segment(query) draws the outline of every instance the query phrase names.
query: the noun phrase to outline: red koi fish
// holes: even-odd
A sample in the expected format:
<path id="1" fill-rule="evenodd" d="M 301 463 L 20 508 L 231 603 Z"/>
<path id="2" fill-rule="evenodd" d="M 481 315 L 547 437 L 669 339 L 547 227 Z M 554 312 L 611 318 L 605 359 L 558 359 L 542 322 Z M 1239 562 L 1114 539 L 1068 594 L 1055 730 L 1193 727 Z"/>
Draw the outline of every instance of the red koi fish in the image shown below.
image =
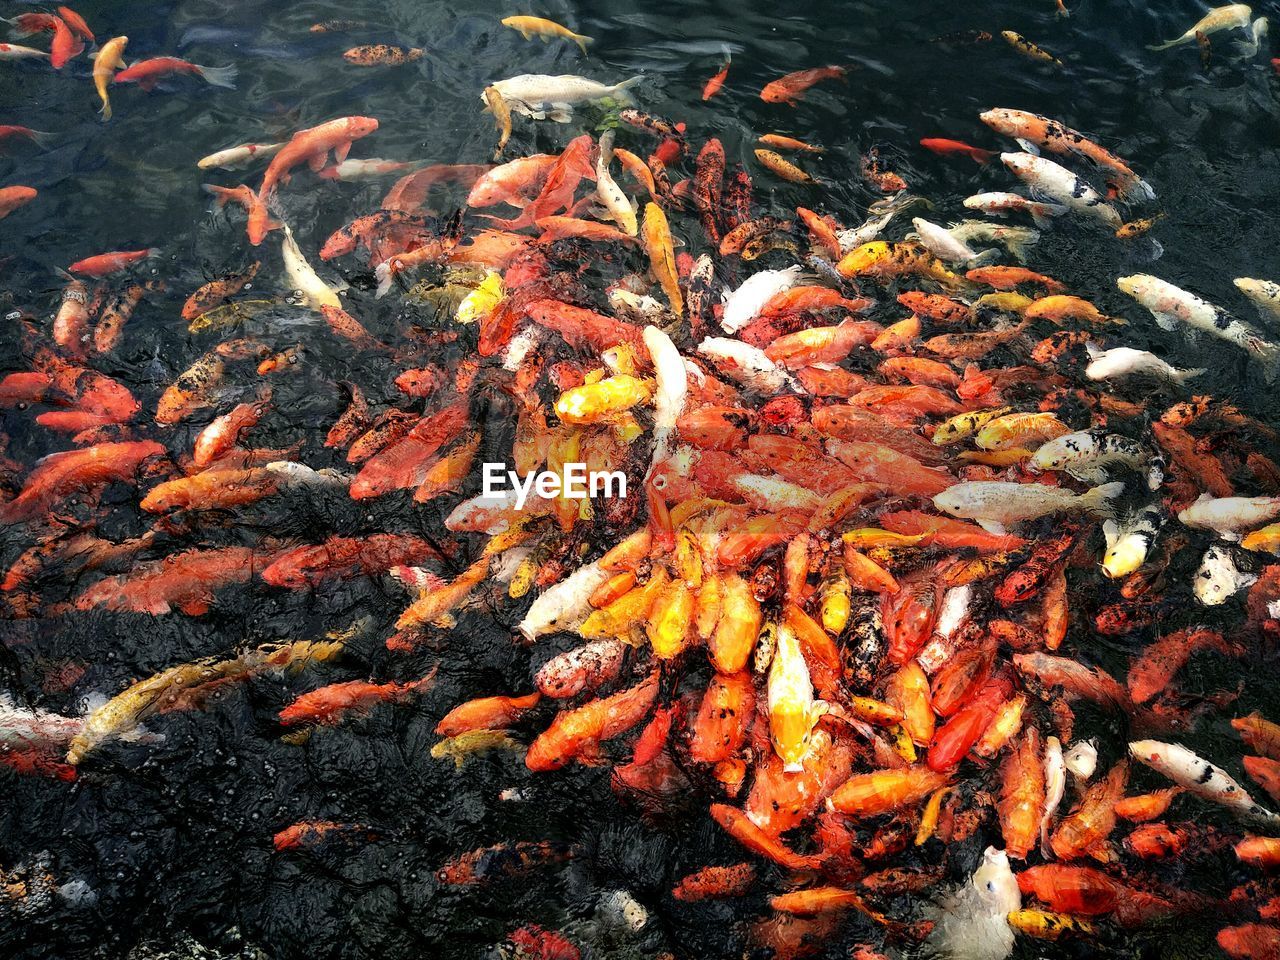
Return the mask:
<path id="1" fill-rule="evenodd" d="M 143 250 L 106 253 L 81 260 L 74 263 L 68 268 L 69 272 L 96 278 L 100 278 L 122 271 L 139 262 L 159 255 L 160 251 L 157 247 Z"/>
<path id="2" fill-rule="evenodd" d="M 147 565 L 129 574 L 114 576 L 95 584 L 75 598 L 75 606 L 82 611 L 102 607 L 109 610 L 150 614 L 157 617 L 176 609 L 189 616 L 201 616 L 209 611 L 219 590 L 231 585 L 249 583 L 256 565 L 263 561 L 254 549 L 242 546 L 205 550 L 191 550 L 168 557 L 158 563 Z"/>
<path id="3" fill-rule="evenodd" d="M 29 476 L 22 490 L 16 498 L 0 507 L 0 522 L 16 523 L 34 519 L 53 507 L 58 501 L 69 495 L 101 487 L 109 483 L 129 481 L 137 476 L 148 459 L 162 456 L 166 451 L 162 445 L 152 440 L 101 444 L 83 449 L 55 453 L 43 458 Z"/>
<path id="4" fill-rule="evenodd" d="M 302 547 L 287 551 L 262 571 L 262 580 L 273 586 L 297 588 L 316 585 L 329 579 L 349 579 L 359 576 L 375 576 L 397 566 L 417 566 L 429 560 L 439 559 L 439 554 L 434 545 L 413 535 L 380 533 L 357 538 L 331 537 L 322 544 Z"/>
<path id="5" fill-rule="evenodd" d="M 198 65 L 175 57 L 161 57 L 136 62 L 127 68 L 116 73 L 114 78 L 117 83 L 137 82 L 143 90 L 152 91 L 160 80 L 168 76 L 187 74 L 199 76 L 211 85 L 230 89 L 234 89 L 238 68 L 233 65 L 222 67 L 213 67 Z"/>
<path id="6" fill-rule="evenodd" d="M 920 140 L 921 145 L 932 152 L 941 156 L 967 156 L 980 164 L 986 164 L 995 156 L 996 152 L 975 147 L 959 141 L 943 138 L 925 138 Z"/>

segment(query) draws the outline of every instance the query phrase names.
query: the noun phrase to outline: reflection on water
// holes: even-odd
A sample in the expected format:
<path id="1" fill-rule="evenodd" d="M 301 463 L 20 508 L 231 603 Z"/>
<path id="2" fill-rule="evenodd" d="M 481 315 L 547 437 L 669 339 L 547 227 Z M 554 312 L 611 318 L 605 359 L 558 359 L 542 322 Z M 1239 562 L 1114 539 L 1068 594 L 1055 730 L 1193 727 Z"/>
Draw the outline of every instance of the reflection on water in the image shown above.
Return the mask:
<path id="1" fill-rule="evenodd" d="M 585 59 L 571 43 L 527 41 L 498 22 L 514 11 L 502 5 L 425 2 L 270 4 L 232 0 L 80 4 L 100 40 L 127 33 L 130 60 L 167 52 L 198 63 L 240 68 L 234 92 L 180 76 L 152 91 L 114 86 L 115 119 L 103 125 L 85 57 L 56 73 L 39 64 L 0 61 L 0 119 L 51 133 L 47 151 L 19 147 L 0 159 L 0 185 L 27 183 L 41 196 L 0 224 L 4 308 L 51 315 L 63 285 L 54 270 L 101 251 L 161 248 L 142 275 L 165 285 L 136 310 L 119 351 L 101 364 L 152 411 L 162 391 L 220 338 L 190 333 L 178 317 L 185 295 L 210 278 L 264 261 L 247 293 L 272 303 L 238 329 L 278 350 L 305 343 L 306 360 L 273 384 L 276 414 L 253 439 L 259 447 L 287 449 L 304 437 L 306 462 L 324 463 L 323 434 L 351 400 L 343 380 L 372 386 L 378 408 L 397 396 L 393 358 L 341 350 L 314 316 L 292 308 L 275 238 L 249 255 L 239 208 L 214 209 L 200 184 L 238 185 L 237 173 L 196 170 L 196 158 L 243 142 L 270 143 L 334 116 L 365 113 L 381 123 L 353 155 L 430 163 L 488 163 L 496 136 L 479 98 L 485 85 L 517 73 L 578 73 L 609 84 L 640 74 L 645 109 L 685 122 L 691 141 L 720 137 L 731 164 L 750 161 L 757 136 L 770 130 L 826 147 L 803 164 L 822 180 L 817 189 L 757 175 L 758 201 L 779 213 L 802 203 L 856 225 L 879 194 L 860 175 L 859 158 L 874 146 L 887 167 L 933 201 L 937 221 L 961 220 L 963 196 L 1015 185 L 1003 171 L 921 150 L 921 137 L 949 137 L 996 150 L 1007 147 L 975 120 L 980 110 L 1003 104 L 1057 117 L 1125 156 L 1156 188 L 1165 216 L 1152 231 L 1165 253 L 1066 220 L 1040 242 L 1035 266 L 1132 321 L 1126 336 L 1183 367 L 1208 367 L 1203 389 L 1268 418 L 1274 391 L 1236 350 L 1164 334 L 1113 286 L 1116 275 L 1150 271 L 1251 317 L 1230 279 L 1280 275 L 1280 227 L 1273 215 L 1280 160 L 1274 75 L 1267 54 L 1233 63 L 1227 38 L 1213 38 L 1207 69 L 1193 45 L 1157 54 L 1145 46 L 1178 34 L 1203 13 L 1199 4 L 1070 2 L 1064 19 L 1051 3 L 925 3 L 552 3 L 537 11 L 596 39 Z M 561 930 L 600 956 L 741 956 L 740 917 L 764 913 L 762 898 L 675 908 L 672 881 L 708 862 L 729 862 L 737 854 L 696 801 L 647 819 L 614 797 L 606 767 L 530 779 L 519 754 L 499 749 L 461 768 L 431 759 L 434 721 L 456 702 L 492 692 L 524 689 L 533 666 L 576 642 L 555 637 L 530 650 L 510 643 L 510 622 L 477 610 L 437 649 L 390 657 L 382 644 L 403 606 L 400 594 L 367 577 L 317 591 L 230 592 L 206 617 L 137 618 L 97 611 L 5 621 L 0 665 L 7 687 L 65 714 L 82 712 L 84 698 L 170 666 L 282 639 L 314 638 L 356 623 L 343 662 L 312 667 L 314 685 L 367 676 L 412 680 L 440 661 L 438 680 L 413 709 L 381 711 L 299 748 L 280 740 L 271 720 L 297 691 L 280 677 L 229 688 L 213 711 L 168 714 L 154 725 L 163 740 L 120 750 L 126 775 L 83 775 L 75 785 L 7 776 L 0 820 L 0 866 L 26 865 L 33 907 L 0 914 L 0 943 L 8 956 L 63 958 L 134 956 L 209 956 L 350 957 L 478 956 L 526 921 Z M 427 537 L 440 528 L 443 506 L 406 515 L 389 504 L 310 492 L 238 513 L 219 529 L 162 529 L 151 557 L 191 547 L 286 546 L 333 532 L 356 537 L 384 529 Z M 309 252 L 356 213 L 375 209 L 390 180 L 336 183 L 300 173 L 277 209 Z M 521 840 L 554 841 L 573 853 L 563 864 L 510 884 L 451 889 L 434 872 L 461 851 Z M 373 838 L 280 857 L 264 838 L 302 819 L 367 824 Z M 1189 936 L 1162 926 L 1102 942 L 1115 956 L 1206 956 L 1216 925 Z M 783 73 L 824 63 L 849 66 L 847 81 L 816 86 L 796 108 L 760 101 L 759 88 Z M 404 332 L 414 318 L 373 299 L 371 275 L 342 260 L 323 269 L 382 330 Z M 557 152 L 583 128 L 517 119 L 507 155 Z M 422 47 L 422 60 L 389 69 L 358 69 L 340 56 L 354 42 Z M 26 464 L 56 447 L 21 411 L 6 411 L 7 456 Z M 487 396 L 471 413 L 487 421 L 492 449 L 510 448 L 512 409 Z M 1190 866 L 1185 885 L 1223 891 L 1244 881 L 1215 860 Z M 1066 63 L 1060 70 L 1024 59 L 998 38 L 1005 28 L 1027 35 Z M 1206 723 L 1191 742 L 1208 757 L 1239 751 L 1222 722 Z M 1235 688 L 1236 674 L 1216 661 L 1194 671 L 1187 688 L 1208 692 Z M 0 331 L 0 373 L 28 368 L 17 324 Z M 122 509 L 98 532 L 119 543 L 148 529 L 137 513 Z M 705 104 L 699 93 L 729 52 L 733 63 L 722 94 Z M 1280 711 L 1265 689 L 1250 686 L 1237 710 Z M 310 33 L 309 25 L 334 17 L 368 22 L 350 32 Z M 1095 947 L 1034 944 L 1019 955 L 1083 955 Z M 1133 649 L 1113 640 L 1096 652 L 1103 664 L 1124 664 Z M 632 931 L 630 905 L 609 892 L 628 891 L 650 915 L 642 930 Z M 933 38 L 979 29 L 997 35 L 990 43 L 934 42 Z M 169 448 L 188 451 L 204 420 L 167 435 Z M 27 543 L 5 530 L 0 537 L 6 567 Z M 435 198 L 442 217 L 463 201 L 457 189 Z M 972 865 L 981 845 L 957 858 Z"/>

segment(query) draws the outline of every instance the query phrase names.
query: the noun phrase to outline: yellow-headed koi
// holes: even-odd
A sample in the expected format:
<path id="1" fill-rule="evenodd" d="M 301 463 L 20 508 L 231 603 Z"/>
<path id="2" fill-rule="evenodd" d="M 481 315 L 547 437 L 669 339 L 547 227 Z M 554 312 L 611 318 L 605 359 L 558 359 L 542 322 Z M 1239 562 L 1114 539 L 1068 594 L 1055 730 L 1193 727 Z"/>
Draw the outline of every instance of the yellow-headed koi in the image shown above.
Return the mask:
<path id="1" fill-rule="evenodd" d="M 1053 413 L 1025 412 L 1007 414 L 990 421 L 979 430 L 975 437 L 975 444 L 979 449 L 987 451 L 1000 451 L 1023 447 L 1032 448 L 1040 444 L 1071 432 L 1071 428 L 1064 424 Z"/>
<path id="2" fill-rule="evenodd" d="M 578 34 L 551 20 L 532 16 L 511 16 L 502 20 L 501 24 L 519 32 L 526 41 L 536 36 L 546 42 L 556 38 L 570 39 L 579 46 L 583 54 L 587 54 L 587 45 L 593 42 L 593 38 Z"/>
<path id="3" fill-rule="evenodd" d="M 668 220 L 661 208 L 656 203 L 650 202 L 645 207 L 642 230 L 645 247 L 650 259 L 651 269 L 667 297 L 674 313 L 683 317 L 684 305 L 675 263 L 674 250 Z"/>
<path id="4" fill-rule="evenodd" d="M 760 136 L 759 141 L 767 146 L 782 150 L 790 150 L 802 152 L 817 153 L 824 153 L 824 148 L 812 145 L 797 139 L 777 134 L 768 134 Z"/>
<path id="5" fill-rule="evenodd" d="M 686 647 L 694 612 L 695 596 L 685 580 L 677 578 L 655 598 L 646 631 L 654 656 L 661 660 L 669 660 L 680 654 Z"/>
<path id="6" fill-rule="evenodd" d="M 1006 449 L 991 451 L 982 450 L 976 451 L 963 451 L 957 455 L 957 460 L 968 463 L 975 463 L 998 468 L 1004 468 L 1020 462 L 1034 455 L 1034 451 L 1023 447 L 1013 447 Z"/>
<path id="7" fill-rule="evenodd" d="M 920 246 L 912 243 L 895 243 L 884 241 L 870 241 L 851 251 L 836 266 L 837 271 L 846 278 L 861 276 L 876 276 L 888 278 L 903 276 L 917 276 L 934 280 L 944 285 L 957 286 L 964 282 L 962 278 L 949 270 L 943 263 Z"/>
<path id="8" fill-rule="evenodd" d="M 1096 934 L 1097 928 L 1092 922 L 1068 914 L 1029 909 L 1022 909 L 1008 913 L 1006 918 L 1010 927 L 1017 931 L 1039 939 L 1056 940 L 1069 933 L 1090 936 Z"/>
<path id="9" fill-rule="evenodd" d="M 795 634 L 784 622 L 776 626 L 776 647 L 769 669 L 767 688 L 770 732 L 775 751 L 784 764 L 784 772 L 797 773 L 803 769 L 803 761 L 809 752 L 812 733 L 818 721 L 827 711 L 827 703 L 815 699 L 809 671 Z"/>
<path id="10" fill-rule="evenodd" d="M 501 274 L 497 271 L 489 270 L 479 285 L 461 301 L 455 314 L 456 322 L 465 324 L 474 323 L 487 317 L 505 296 L 504 286 Z"/>
<path id="11" fill-rule="evenodd" d="M 496 163 L 501 156 L 510 138 L 512 130 L 512 119 L 509 105 L 496 86 L 488 86 L 482 93 L 487 106 L 487 110 L 493 114 L 500 137 L 499 142 L 495 150 L 493 159 Z"/>
<path id="12" fill-rule="evenodd" d="M 860 528 L 844 532 L 843 539 L 845 544 L 859 550 L 871 547 L 890 546 L 913 546 L 919 544 L 927 538 L 929 534 L 907 535 L 876 528 Z"/>
<path id="13" fill-rule="evenodd" d="M 1009 406 L 968 412 L 954 416 L 938 425 L 933 435 L 932 442 L 936 445 L 943 446 L 960 442 L 974 435 L 989 422 L 1013 411 Z"/>
<path id="14" fill-rule="evenodd" d="M 121 36 L 112 39 L 102 46 L 94 62 L 92 74 L 96 89 L 103 104 L 101 111 L 104 121 L 111 119 L 112 110 L 107 90 L 117 69 L 123 66 L 123 53 L 129 41 L 127 36 Z"/>

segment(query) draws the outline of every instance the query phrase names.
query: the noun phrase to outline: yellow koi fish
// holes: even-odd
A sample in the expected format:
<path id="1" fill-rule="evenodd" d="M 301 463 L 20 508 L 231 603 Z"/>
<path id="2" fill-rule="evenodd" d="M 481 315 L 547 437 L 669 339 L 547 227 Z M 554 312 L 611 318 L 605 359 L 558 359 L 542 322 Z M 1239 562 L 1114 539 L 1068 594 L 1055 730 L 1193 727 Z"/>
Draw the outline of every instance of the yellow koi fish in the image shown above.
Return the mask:
<path id="1" fill-rule="evenodd" d="M 103 104 L 101 111 L 104 121 L 111 119 L 112 111 L 107 89 L 114 78 L 115 71 L 123 65 L 123 52 L 128 43 L 128 36 L 120 36 L 110 40 L 101 48 L 95 60 L 92 73 L 95 86 Z"/>
<path id="2" fill-rule="evenodd" d="M 674 250 L 668 221 L 666 216 L 658 205 L 650 201 L 646 206 L 643 219 L 643 236 L 645 247 L 650 259 L 652 271 L 670 302 L 672 310 L 677 316 L 683 316 L 684 305 L 674 258 Z"/>
<path id="3" fill-rule="evenodd" d="M 527 41 L 536 35 L 545 42 L 555 38 L 569 39 L 577 44 L 585 56 L 587 52 L 587 45 L 594 40 L 590 37 L 578 34 L 551 20 L 532 16 L 511 16 L 500 21 L 503 25 L 518 31 Z"/>

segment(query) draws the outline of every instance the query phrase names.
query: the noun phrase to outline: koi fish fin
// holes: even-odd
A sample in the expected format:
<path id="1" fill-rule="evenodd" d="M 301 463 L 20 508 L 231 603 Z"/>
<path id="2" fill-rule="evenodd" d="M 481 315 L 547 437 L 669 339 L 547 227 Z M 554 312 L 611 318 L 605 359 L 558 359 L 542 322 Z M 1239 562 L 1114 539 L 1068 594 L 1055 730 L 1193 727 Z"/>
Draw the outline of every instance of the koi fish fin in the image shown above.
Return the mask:
<path id="1" fill-rule="evenodd" d="M 200 75 L 211 85 L 234 90 L 239 68 L 233 65 L 222 67 L 214 67 L 202 66 L 198 68 Z"/>
<path id="2" fill-rule="evenodd" d="M 312 156 L 307 162 L 308 168 L 314 173 L 318 173 L 326 166 L 327 160 L 327 151 L 324 153 L 320 153 Z"/>
<path id="3" fill-rule="evenodd" d="M 215 209 L 222 209 L 231 198 L 229 195 L 233 192 L 230 188 L 225 188 L 217 185 L 209 184 L 201 184 L 202 189 L 214 198 Z"/>
<path id="4" fill-rule="evenodd" d="M 1006 535 L 1008 531 L 1006 525 L 997 521 L 988 519 L 979 519 L 975 522 L 984 530 L 997 536 Z"/>
<path id="5" fill-rule="evenodd" d="M 571 37 L 578 46 L 584 56 L 588 54 L 587 46 L 595 41 L 593 38 L 584 35 L 572 34 Z"/>
<path id="6" fill-rule="evenodd" d="M 985 266 L 997 262 L 1001 256 L 1001 251 L 995 248 L 991 248 L 981 252 L 974 257 L 969 261 L 969 265 L 973 267 Z"/>
<path id="7" fill-rule="evenodd" d="M 1066 208 L 1062 206 L 1054 204 L 1046 204 L 1043 211 L 1032 209 L 1028 211 L 1037 227 L 1041 229 L 1046 229 L 1052 226 L 1052 219 L 1062 214 Z"/>
<path id="8" fill-rule="evenodd" d="M 566 103 L 556 103 L 550 105 L 551 109 L 543 112 L 544 118 L 559 123 L 567 123 L 572 121 L 574 113 L 571 105 Z"/>
<path id="9" fill-rule="evenodd" d="M 1014 138 L 1023 151 L 1033 156 L 1039 156 L 1041 151 L 1037 145 L 1031 141 L 1024 138 Z"/>
<path id="10" fill-rule="evenodd" d="M 1192 38 L 1184 34 L 1184 35 L 1169 41 L 1154 45 L 1148 45 L 1147 49 L 1153 51 L 1161 51 L 1183 44 Z"/>
<path id="11" fill-rule="evenodd" d="M 1161 329 L 1168 331 L 1172 331 L 1177 329 L 1178 323 L 1176 318 L 1171 314 L 1158 311 L 1153 311 L 1154 318 Z"/>
<path id="12" fill-rule="evenodd" d="M 1121 496 L 1126 488 L 1123 481 L 1114 481 L 1100 485 L 1080 495 L 1080 505 L 1085 509 L 1103 516 L 1111 516 L 1113 510 L 1111 502 Z"/>
<path id="13" fill-rule="evenodd" d="M 610 90 L 611 94 L 618 99 L 630 104 L 635 104 L 634 98 L 629 91 L 644 81 L 644 77 L 639 75 L 621 82 L 613 86 Z"/>

